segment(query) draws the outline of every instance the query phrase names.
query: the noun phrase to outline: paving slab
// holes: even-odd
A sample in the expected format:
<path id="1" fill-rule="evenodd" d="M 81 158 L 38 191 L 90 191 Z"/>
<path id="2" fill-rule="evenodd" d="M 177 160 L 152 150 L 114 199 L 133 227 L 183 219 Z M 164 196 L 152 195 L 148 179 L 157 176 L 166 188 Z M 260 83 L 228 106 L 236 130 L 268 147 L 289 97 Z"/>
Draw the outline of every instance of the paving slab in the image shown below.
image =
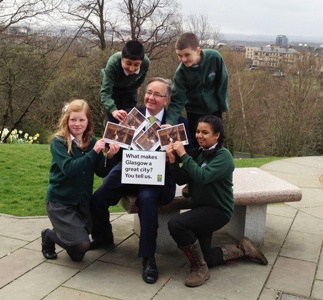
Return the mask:
<path id="1" fill-rule="evenodd" d="M 323 281 L 323 249 L 322 247 L 319 261 L 317 268 L 317 270 L 316 279 L 319 280 Z M 322 294 L 323 296 L 323 293 Z"/>
<path id="2" fill-rule="evenodd" d="M 11 238 L 5 237 L 0 236 L 0 257 L 2 257 L 8 255 L 12 252 L 22 247 L 27 244 L 28 244 L 28 242 Z"/>
<path id="3" fill-rule="evenodd" d="M 42 299 L 47 300 L 60 300 L 65 299 L 70 300 L 74 299 L 87 300 L 107 300 L 107 297 L 98 295 L 91 293 L 84 292 L 77 290 L 69 288 L 63 287 L 59 287 L 59 288 L 55 290 L 44 298 Z"/>
<path id="4" fill-rule="evenodd" d="M 306 233 L 322 236 L 323 228 L 323 219 L 316 217 L 314 217 L 304 212 L 300 211 L 299 211 L 293 223 L 292 228 L 293 230 Z"/>
<path id="5" fill-rule="evenodd" d="M 293 293 L 308 297 L 311 295 L 313 280 L 315 273 L 316 269 L 316 265 L 315 263 L 294 259 L 283 257 L 278 257 L 278 258 L 266 284 L 267 288 Z"/>
<path id="6" fill-rule="evenodd" d="M 0 263 L 0 288 L 2 288 L 6 285 L 27 273 L 38 265 L 45 261 L 45 260 L 38 252 L 21 248 L 14 252 L 6 256 L 1 258 Z"/>
<path id="7" fill-rule="evenodd" d="M 127 300 L 140 299 L 144 300 L 152 299 L 158 290 L 162 288 L 162 286 L 166 284 L 169 279 L 166 275 L 161 274 L 161 275 L 156 283 L 152 285 L 147 285 L 142 279 L 140 274 L 141 270 L 98 261 L 95 262 L 86 269 L 64 283 L 64 286 L 85 292 L 92 293 L 108 297 Z"/>
<path id="8" fill-rule="evenodd" d="M 323 281 L 321 280 L 315 280 L 314 282 L 313 289 L 311 295 L 313 297 L 317 299 L 322 299 L 323 291 Z"/>
<path id="9" fill-rule="evenodd" d="M 54 290 L 68 279 L 77 273 L 77 270 L 71 268 L 63 267 L 48 263 L 44 263 L 36 267 L 29 271 L 26 275 L 21 277 L 17 279 L 11 284 L 4 287 L 0 290 L 0 299 L 10 299 L 11 296 L 13 300 L 14 299 L 19 299 L 30 300 L 41 299 Z"/>
<path id="10" fill-rule="evenodd" d="M 156 259 L 160 277 L 156 284 L 148 285 L 141 278 L 142 269 L 141 260 L 138 256 L 138 238 L 133 231 L 134 215 L 125 213 L 112 213 L 111 218 L 115 239 L 115 245 L 88 252 L 81 263 L 72 262 L 64 250 L 57 246 L 58 260 L 45 260 L 41 253 L 40 233 L 43 228 L 52 227 L 47 217 L 32 217 L 24 218 L 0 215 L 0 300 L 42 299 L 51 300 L 71 299 L 100 300 L 106 299 L 131 300 L 195 299 L 204 300 L 214 299 L 237 300 L 312 300 L 316 299 L 323 300 L 323 176 L 323 157 L 299 157 L 280 160 L 264 165 L 262 169 L 301 188 L 303 197 L 302 201 L 268 205 L 266 217 L 265 242 L 260 248 L 265 254 L 269 262 L 266 267 L 249 260 L 238 260 L 215 267 L 210 270 L 211 278 L 199 288 L 187 288 L 183 283 L 190 269 L 185 257 L 179 250 L 169 255 L 156 254 Z M 235 241 L 222 230 L 213 235 L 212 244 L 215 246 Z"/>
<path id="11" fill-rule="evenodd" d="M 289 203 L 292 207 L 299 208 L 309 208 L 311 207 L 316 208 L 320 208 L 322 204 L 323 194 L 323 185 L 322 188 L 302 188 L 302 200 L 298 202 Z"/>
<path id="12" fill-rule="evenodd" d="M 315 217 L 315 222 L 317 222 L 321 223 L 322 222 L 319 222 L 323 220 L 323 207 L 317 206 L 315 207 L 309 207 L 299 208 L 299 211 L 309 215 Z M 323 193 L 322 196 L 323 197 Z M 322 199 L 323 202 L 323 198 Z"/>
<path id="13" fill-rule="evenodd" d="M 318 263 L 321 251 L 323 237 L 311 234 L 301 232 L 297 231 L 291 230 L 288 235 L 284 243 L 280 252 L 281 256 L 293 258 L 306 261 L 312 262 L 316 264 Z"/>
<path id="14" fill-rule="evenodd" d="M 43 228 L 51 227 L 48 217 L 34 217 L 36 218 L 28 217 L 26 218 L 9 216 L 0 214 L 0 220 L 1 224 L 0 229 L 0 236 L 2 236 L 19 239 L 25 241 L 33 241 L 39 237 Z"/>

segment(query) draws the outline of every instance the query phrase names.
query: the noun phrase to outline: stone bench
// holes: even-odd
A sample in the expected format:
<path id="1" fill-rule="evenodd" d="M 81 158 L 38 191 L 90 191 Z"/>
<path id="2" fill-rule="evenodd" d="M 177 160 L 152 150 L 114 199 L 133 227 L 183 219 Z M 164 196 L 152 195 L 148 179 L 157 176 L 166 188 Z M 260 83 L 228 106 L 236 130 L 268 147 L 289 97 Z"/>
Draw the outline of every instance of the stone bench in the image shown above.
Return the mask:
<path id="1" fill-rule="evenodd" d="M 233 188 L 235 201 L 235 205 L 233 217 L 224 229 L 231 237 L 238 241 L 244 236 L 248 236 L 255 244 L 263 244 L 266 224 L 267 204 L 272 203 L 291 202 L 300 201 L 302 197 L 301 189 L 269 173 L 258 168 L 236 168 L 233 174 Z M 177 186 L 175 199 L 168 205 L 159 207 L 159 225 L 157 243 L 157 253 L 164 253 L 171 252 L 176 250 L 176 246 L 168 232 L 167 223 L 170 217 L 181 212 L 179 210 L 189 209 L 190 205 L 190 199 L 182 196 L 181 191 L 184 186 Z M 135 204 L 136 196 L 128 196 L 120 200 L 122 205 L 128 213 L 136 213 L 137 208 Z M 139 221 L 137 213 L 134 220 L 134 232 L 139 235 L 140 229 Z"/>

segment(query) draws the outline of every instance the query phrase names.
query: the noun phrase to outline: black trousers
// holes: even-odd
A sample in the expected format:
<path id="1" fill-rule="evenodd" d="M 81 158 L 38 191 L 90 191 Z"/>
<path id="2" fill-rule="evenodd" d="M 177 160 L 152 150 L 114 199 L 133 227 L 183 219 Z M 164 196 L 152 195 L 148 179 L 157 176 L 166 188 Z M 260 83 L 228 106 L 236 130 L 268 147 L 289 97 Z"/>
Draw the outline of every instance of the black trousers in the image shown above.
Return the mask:
<path id="1" fill-rule="evenodd" d="M 132 194 L 137 195 L 136 205 L 138 206 L 138 214 L 140 222 L 140 236 L 138 257 L 149 257 L 155 255 L 158 224 L 158 206 L 168 204 L 174 199 L 176 186 L 170 175 L 165 174 L 165 186 L 153 185 L 145 185 L 123 184 L 121 182 L 122 163 L 120 162 L 113 168 L 105 179 L 103 183 L 96 191 L 93 195 L 91 201 L 91 210 L 93 217 L 93 222 L 92 239 L 105 240 L 111 238 L 112 234 L 112 227 L 110 221 L 110 216 L 108 208 L 117 204 L 123 195 Z"/>
<path id="2" fill-rule="evenodd" d="M 229 222 L 229 219 L 224 212 L 224 211 L 218 208 L 210 206 L 201 206 L 172 217 L 168 223 L 169 232 L 177 244 L 179 248 L 192 245 L 198 240 L 200 244 L 205 260 L 210 268 L 211 267 L 223 263 L 223 254 L 221 248 L 217 247 L 215 248 L 211 248 L 212 238 L 213 232 L 219 230 Z"/>

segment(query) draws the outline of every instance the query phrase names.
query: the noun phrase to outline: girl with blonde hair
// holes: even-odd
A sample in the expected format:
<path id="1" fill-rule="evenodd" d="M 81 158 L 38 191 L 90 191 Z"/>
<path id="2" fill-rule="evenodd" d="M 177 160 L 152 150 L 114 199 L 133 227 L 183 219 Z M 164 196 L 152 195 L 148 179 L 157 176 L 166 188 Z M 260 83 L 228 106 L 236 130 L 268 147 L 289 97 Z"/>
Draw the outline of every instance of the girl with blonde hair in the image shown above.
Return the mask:
<path id="1" fill-rule="evenodd" d="M 50 148 L 52 159 L 50 167 L 50 174 L 49 183 L 46 196 L 46 209 L 53 228 L 54 229 L 45 229 L 41 232 L 42 244 L 42 253 L 45 258 L 50 259 L 56 259 L 55 244 L 57 244 L 65 250 L 73 261 L 81 261 L 89 247 L 90 243 L 89 234 L 92 229 L 92 218 L 89 204 L 93 189 L 94 174 L 104 178 L 107 175 L 116 162 L 113 157 L 119 150 L 119 145 L 115 144 L 110 144 L 105 158 L 102 152 L 105 148 L 106 144 L 104 138 L 97 141 L 93 134 L 93 120 L 90 108 L 88 104 L 85 100 L 77 99 L 66 105 L 63 109 L 62 115 L 59 121 L 57 130 L 51 139 Z"/>

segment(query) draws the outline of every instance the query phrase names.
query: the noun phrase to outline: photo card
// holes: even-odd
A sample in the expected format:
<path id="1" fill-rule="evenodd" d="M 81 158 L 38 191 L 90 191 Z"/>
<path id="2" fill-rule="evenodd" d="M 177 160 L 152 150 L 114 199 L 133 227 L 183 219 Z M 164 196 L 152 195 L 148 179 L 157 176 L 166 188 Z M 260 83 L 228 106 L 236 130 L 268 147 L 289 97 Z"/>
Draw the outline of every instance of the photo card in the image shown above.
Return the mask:
<path id="1" fill-rule="evenodd" d="M 136 130 L 131 128 L 123 126 L 122 125 L 111 122 L 107 122 L 103 137 L 107 143 L 116 142 L 123 148 L 128 149 L 132 146 L 131 145 L 134 135 L 135 131 Z"/>
<path id="2" fill-rule="evenodd" d="M 183 145 L 187 145 L 189 144 L 187 136 L 185 127 L 183 123 L 176 125 L 166 128 L 161 129 L 157 131 L 161 148 L 161 150 L 165 150 L 169 144 L 173 143 L 177 141 L 182 141 Z"/>
<path id="3" fill-rule="evenodd" d="M 136 140 L 136 145 L 142 150 L 148 150 L 152 151 L 157 149 L 160 145 L 159 140 L 157 133 L 157 132 L 160 128 L 160 127 L 157 122 L 155 122 L 149 127 L 140 135 L 138 137 Z"/>
<path id="4" fill-rule="evenodd" d="M 144 127 L 146 127 L 149 122 L 149 121 L 138 109 L 134 107 L 128 114 L 128 115 L 127 119 L 122 122 L 119 123 L 120 125 L 131 128 L 135 130 L 136 134 L 141 131 Z"/>
<path id="5" fill-rule="evenodd" d="M 137 134 L 137 131 L 136 131 L 133 139 L 131 144 L 131 148 L 135 150 L 141 150 L 143 149 L 139 147 L 136 143 L 136 142 L 140 136 L 144 133 L 144 131 L 142 128 Z"/>

